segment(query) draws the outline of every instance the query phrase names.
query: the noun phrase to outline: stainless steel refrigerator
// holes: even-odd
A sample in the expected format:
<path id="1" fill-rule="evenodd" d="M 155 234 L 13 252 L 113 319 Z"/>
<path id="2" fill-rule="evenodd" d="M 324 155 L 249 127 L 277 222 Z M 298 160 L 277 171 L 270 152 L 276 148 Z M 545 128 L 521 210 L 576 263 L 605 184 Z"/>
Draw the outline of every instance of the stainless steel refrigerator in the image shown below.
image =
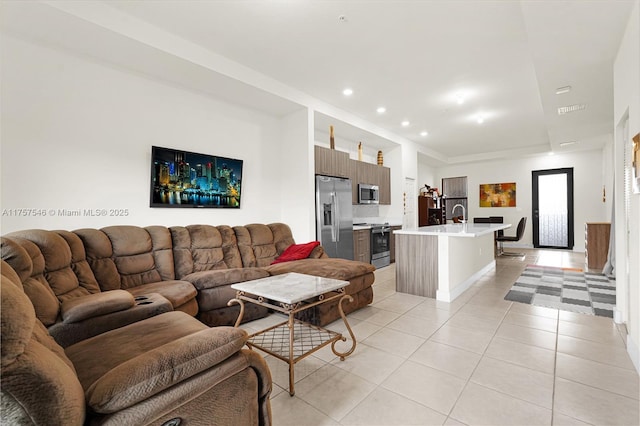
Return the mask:
<path id="1" fill-rule="evenodd" d="M 316 235 L 329 257 L 353 260 L 353 231 L 352 208 L 352 191 L 350 179 L 316 175 Z"/>

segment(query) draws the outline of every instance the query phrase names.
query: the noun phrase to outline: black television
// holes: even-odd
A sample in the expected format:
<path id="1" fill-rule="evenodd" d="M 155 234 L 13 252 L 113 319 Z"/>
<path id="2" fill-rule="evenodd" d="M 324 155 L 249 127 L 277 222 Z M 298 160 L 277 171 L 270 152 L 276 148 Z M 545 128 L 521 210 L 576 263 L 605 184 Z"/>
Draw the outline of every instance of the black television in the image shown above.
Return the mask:
<path id="1" fill-rule="evenodd" d="M 150 207 L 191 208 L 240 208 L 241 196 L 243 160 L 197 153 L 181 150 L 152 146 L 151 165 L 151 184 Z"/>

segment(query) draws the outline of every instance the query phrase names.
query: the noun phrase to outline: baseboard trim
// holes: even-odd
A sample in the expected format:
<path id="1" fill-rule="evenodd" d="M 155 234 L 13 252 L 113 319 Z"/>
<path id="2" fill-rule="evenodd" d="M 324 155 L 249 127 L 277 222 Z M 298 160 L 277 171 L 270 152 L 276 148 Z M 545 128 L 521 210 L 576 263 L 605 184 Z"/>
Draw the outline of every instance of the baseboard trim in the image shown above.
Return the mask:
<path id="1" fill-rule="evenodd" d="M 440 301 L 451 302 L 458 297 L 468 289 L 482 276 L 496 267 L 496 262 L 497 261 L 493 260 L 484 267 L 457 286 L 451 291 L 436 290 L 436 299 Z"/>
<path id="2" fill-rule="evenodd" d="M 620 310 L 616 307 L 614 307 L 613 314 L 613 319 L 615 323 L 619 324 L 624 323 L 622 312 L 621 310 Z"/>
<path id="3" fill-rule="evenodd" d="M 634 342 L 627 333 L 626 340 L 627 351 L 639 375 L 640 375 L 640 350 L 635 342 Z"/>

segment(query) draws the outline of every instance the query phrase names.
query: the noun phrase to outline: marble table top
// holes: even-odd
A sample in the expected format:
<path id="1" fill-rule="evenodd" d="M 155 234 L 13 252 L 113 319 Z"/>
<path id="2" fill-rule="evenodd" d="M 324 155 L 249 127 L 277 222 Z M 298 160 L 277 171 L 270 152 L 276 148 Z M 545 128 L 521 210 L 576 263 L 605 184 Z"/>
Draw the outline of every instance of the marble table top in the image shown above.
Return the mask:
<path id="1" fill-rule="evenodd" d="M 298 273 L 289 273 L 233 284 L 230 287 L 236 290 L 284 303 L 291 304 L 299 302 L 332 291 L 345 287 L 351 283 L 349 281 L 345 281 L 302 274 Z"/>

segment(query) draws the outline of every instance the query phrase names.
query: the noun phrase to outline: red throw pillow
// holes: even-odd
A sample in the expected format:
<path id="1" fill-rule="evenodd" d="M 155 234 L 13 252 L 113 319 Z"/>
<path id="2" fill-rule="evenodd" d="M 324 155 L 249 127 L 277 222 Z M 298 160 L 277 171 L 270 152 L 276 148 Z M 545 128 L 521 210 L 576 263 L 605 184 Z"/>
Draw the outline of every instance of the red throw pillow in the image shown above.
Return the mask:
<path id="1" fill-rule="evenodd" d="M 274 260 L 271 264 L 275 264 L 290 261 L 304 259 L 308 257 L 315 247 L 320 245 L 320 241 L 314 241 L 304 244 L 293 244 L 288 247 L 279 257 Z"/>

